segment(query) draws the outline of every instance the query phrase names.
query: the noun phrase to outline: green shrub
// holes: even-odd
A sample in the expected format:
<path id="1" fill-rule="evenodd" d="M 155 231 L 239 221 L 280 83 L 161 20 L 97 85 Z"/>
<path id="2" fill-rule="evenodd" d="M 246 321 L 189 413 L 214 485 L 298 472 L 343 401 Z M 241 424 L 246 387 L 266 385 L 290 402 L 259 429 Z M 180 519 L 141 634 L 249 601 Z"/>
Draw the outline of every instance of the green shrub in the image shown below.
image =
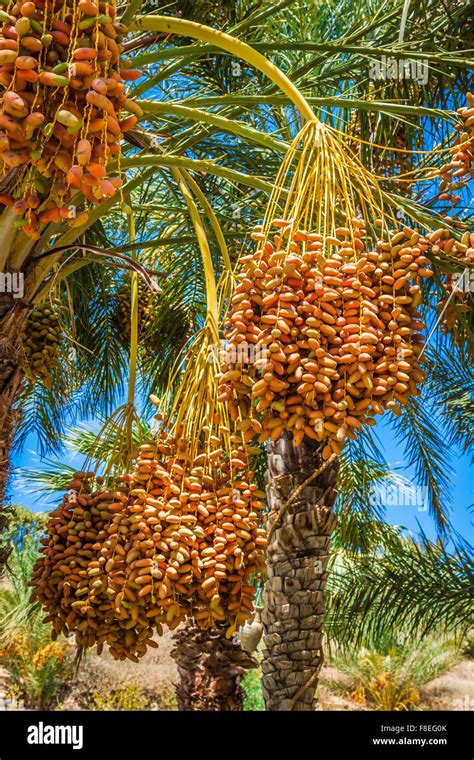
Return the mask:
<path id="1" fill-rule="evenodd" d="M 38 604 L 32 605 L 28 602 L 31 592 L 29 584 L 32 569 L 38 553 L 37 537 L 30 533 L 24 533 L 21 542 L 14 542 L 7 569 L 0 586 L 0 664 L 6 668 L 10 674 L 17 692 L 25 702 L 26 707 L 46 709 L 52 705 L 59 692 L 72 674 L 72 646 L 62 637 L 55 642 L 51 641 L 51 628 L 43 623 L 41 610 Z"/>
<path id="2" fill-rule="evenodd" d="M 466 636 L 462 644 L 462 652 L 465 657 L 469 659 L 474 659 L 474 630 L 471 630 Z"/>
<path id="3" fill-rule="evenodd" d="M 261 670 L 259 668 L 250 671 L 245 677 L 242 682 L 242 687 L 245 693 L 244 704 L 244 711 L 264 711 L 265 708 L 261 683 Z"/>
<path id="4" fill-rule="evenodd" d="M 330 658 L 330 663 L 351 678 L 350 696 L 357 703 L 375 710 L 416 710 L 420 700 L 419 688 L 448 670 L 459 660 L 459 650 L 453 639 L 426 639 L 420 641 L 401 644 L 392 644 L 383 651 L 363 648 L 353 654 L 335 655 Z"/>

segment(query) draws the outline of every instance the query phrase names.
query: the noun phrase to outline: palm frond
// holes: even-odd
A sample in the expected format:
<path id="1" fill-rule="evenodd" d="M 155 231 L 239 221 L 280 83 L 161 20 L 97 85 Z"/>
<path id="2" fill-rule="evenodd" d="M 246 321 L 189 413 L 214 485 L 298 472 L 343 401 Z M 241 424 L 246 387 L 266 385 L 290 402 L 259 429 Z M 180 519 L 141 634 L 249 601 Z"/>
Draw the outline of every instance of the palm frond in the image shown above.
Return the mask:
<path id="1" fill-rule="evenodd" d="M 428 401 L 425 391 L 423 403 L 418 397 L 413 397 L 404 405 L 400 416 L 391 416 L 391 424 L 394 429 L 397 439 L 403 446 L 408 466 L 413 468 L 418 486 L 425 490 L 431 513 L 440 531 L 445 531 L 448 526 L 448 513 L 451 501 L 451 481 L 453 473 L 451 455 L 440 426 L 436 411 L 430 399 Z"/>
<path id="2" fill-rule="evenodd" d="M 437 350 L 428 354 L 427 378 L 426 383 L 439 412 L 441 420 L 448 434 L 448 445 L 453 446 L 458 446 L 466 453 L 473 453 L 474 445 L 474 377 L 473 369 L 466 352 L 461 348 L 441 346 L 441 350 Z"/>
<path id="3" fill-rule="evenodd" d="M 420 542 L 398 535 L 384 547 L 383 552 L 364 556 L 360 555 L 348 556 L 342 552 L 337 555 L 330 571 L 327 596 L 328 610 L 327 635 L 345 646 L 359 645 L 366 641 L 383 638 L 385 631 L 401 630 L 413 636 L 420 636 L 437 631 L 455 632 L 460 635 L 466 632 L 472 624 L 472 608 L 474 592 L 474 574 L 470 558 L 473 549 L 458 536 L 453 551 L 448 550 L 448 545 L 442 542 L 430 543 L 423 534 Z"/>

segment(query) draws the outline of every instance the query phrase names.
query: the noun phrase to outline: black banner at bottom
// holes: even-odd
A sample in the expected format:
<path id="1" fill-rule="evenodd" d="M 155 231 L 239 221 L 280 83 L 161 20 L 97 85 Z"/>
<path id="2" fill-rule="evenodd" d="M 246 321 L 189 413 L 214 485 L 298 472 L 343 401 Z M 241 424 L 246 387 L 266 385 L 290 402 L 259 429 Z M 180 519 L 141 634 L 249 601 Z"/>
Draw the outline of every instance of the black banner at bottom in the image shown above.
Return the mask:
<path id="1" fill-rule="evenodd" d="M 472 744 L 472 712 L 345 712 L 281 713 L 251 712 L 237 713 L 131 712 L 0 712 L 0 760 L 16 760 L 23 757 L 108 758 L 115 760 L 140 760 L 141 755 L 163 757 L 164 752 L 202 754 L 210 757 L 275 751 L 288 756 L 288 752 L 309 752 L 316 758 L 327 751 L 331 757 L 356 756 L 380 758 L 390 757 L 443 758 L 472 760 L 474 756 Z"/>

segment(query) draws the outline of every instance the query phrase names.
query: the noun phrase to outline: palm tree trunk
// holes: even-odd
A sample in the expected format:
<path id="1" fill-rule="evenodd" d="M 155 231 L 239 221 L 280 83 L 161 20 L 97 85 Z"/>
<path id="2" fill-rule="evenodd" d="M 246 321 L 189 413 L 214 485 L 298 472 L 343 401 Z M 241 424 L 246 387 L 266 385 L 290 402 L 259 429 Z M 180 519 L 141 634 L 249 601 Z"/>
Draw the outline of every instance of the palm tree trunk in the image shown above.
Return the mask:
<path id="1" fill-rule="evenodd" d="M 247 670 L 257 666 L 256 660 L 236 643 L 225 638 L 225 629 L 217 628 L 210 630 L 204 630 L 190 621 L 177 631 L 173 637 L 175 645 L 171 653 L 177 664 L 180 682 L 176 685 L 178 709 L 182 711 L 243 711 L 244 692 L 240 684 Z"/>
<path id="2" fill-rule="evenodd" d="M 14 429 L 16 422 L 18 413 L 0 396 L 0 576 L 8 558 L 10 552 L 10 548 L 6 542 L 2 540 L 2 534 L 6 529 L 8 525 L 8 508 L 6 504 L 6 494 L 10 464 L 10 450 L 12 442 Z"/>
<path id="3" fill-rule="evenodd" d="M 332 510 L 335 501 L 338 463 L 336 457 L 319 472 L 324 465 L 321 455 L 323 445 L 306 437 L 298 448 L 293 447 L 291 434 L 285 433 L 276 441 L 268 444 L 267 492 L 269 508 L 268 522 L 269 538 L 267 553 L 267 577 L 263 599 L 264 649 L 262 667 L 265 704 L 268 710 L 279 711 L 291 710 L 308 711 L 315 709 L 318 677 L 323 662 L 322 633 L 324 618 L 324 592 L 327 578 L 326 569 L 330 548 L 330 538 L 336 519 Z"/>
<path id="4" fill-rule="evenodd" d="M 7 296 L 2 296 L 0 320 L 0 574 L 9 552 L 8 547 L 3 545 L 1 541 L 1 535 L 7 525 L 6 493 L 10 466 L 10 453 L 15 427 L 21 414 L 14 406 L 22 385 L 24 374 L 21 366 L 20 345 L 19 337 L 22 324 L 26 314 L 23 304 L 6 304 Z M 7 305 L 12 306 L 8 311 Z"/>

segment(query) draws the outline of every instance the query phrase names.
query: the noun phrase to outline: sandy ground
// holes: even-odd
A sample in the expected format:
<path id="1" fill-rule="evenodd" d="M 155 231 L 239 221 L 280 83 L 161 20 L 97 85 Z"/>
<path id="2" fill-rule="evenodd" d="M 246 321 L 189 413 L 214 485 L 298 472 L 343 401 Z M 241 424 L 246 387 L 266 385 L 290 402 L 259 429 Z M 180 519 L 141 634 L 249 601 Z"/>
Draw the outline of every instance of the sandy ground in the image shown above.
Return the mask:
<path id="1" fill-rule="evenodd" d="M 87 709 L 94 700 L 94 695 L 97 691 L 101 696 L 129 687 L 140 689 L 147 701 L 147 709 L 175 709 L 174 688 L 177 678 L 176 666 L 171 656 L 172 641 L 170 632 L 166 632 L 158 640 L 159 647 L 148 651 L 138 664 L 128 661 L 118 662 L 104 652 L 100 657 L 89 653 L 81 664 L 76 677 L 69 684 L 61 704 L 61 709 L 71 710 L 76 709 Z"/>
<path id="2" fill-rule="evenodd" d="M 421 690 L 422 703 L 430 705 L 424 709 L 441 710 L 469 710 L 474 711 L 474 660 L 463 660 L 447 673 L 431 682 Z"/>
<path id="3" fill-rule="evenodd" d="M 97 656 L 89 654 L 81 666 L 77 676 L 70 685 L 62 700 L 61 710 L 98 708 L 94 701 L 94 692 L 104 695 L 131 687 L 146 699 L 147 709 L 164 710 L 175 709 L 174 688 L 177 678 L 176 666 L 170 654 L 172 646 L 171 634 L 167 633 L 159 641 L 159 648 L 148 652 L 139 664 L 128 662 L 116 662 L 108 655 Z M 420 710 L 474 710 L 474 660 L 463 660 L 446 674 L 436 679 L 421 690 Z M 329 665 L 324 665 L 318 689 L 321 710 L 362 710 L 366 709 L 351 700 L 344 692 L 344 687 L 349 687 L 349 678 Z"/>
<path id="4" fill-rule="evenodd" d="M 325 711 L 352 710 L 364 710 L 365 708 L 357 704 L 347 696 L 342 693 L 344 688 L 350 689 L 350 680 L 348 676 L 342 673 L 332 666 L 325 664 L 322 669 L 317 692 L 320 706 L 319 709 Z"/>

